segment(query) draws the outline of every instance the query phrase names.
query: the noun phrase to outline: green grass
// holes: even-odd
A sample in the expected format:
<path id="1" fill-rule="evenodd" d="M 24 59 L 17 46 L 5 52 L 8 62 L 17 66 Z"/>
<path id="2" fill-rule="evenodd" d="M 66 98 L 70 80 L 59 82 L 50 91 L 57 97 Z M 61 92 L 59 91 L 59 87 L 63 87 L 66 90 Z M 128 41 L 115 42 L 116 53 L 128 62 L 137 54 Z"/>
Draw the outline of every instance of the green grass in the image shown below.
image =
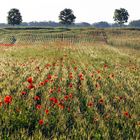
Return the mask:
<path id="1" fill-rule="evenodd" d="M 139 43 L 140 39 L 138 39 L 139 31 L 122 30 L 116 29 L 112 30 L 82 29 L 71 29 L 68 31 L 62 31 L 51 32 L 47 29 L 37 30 L 10 30 L 6 29 L 0 31 L 1 43 L 10 43 L 9 38 L 14 35 L 16 39 L 15 46 L 12 47 L 0 46 L 0 119 L 0 139 L 17 140 L 28 140 L 59 139 L 63 140 L 66 139 L 78 140 L 82 139 L 97 140 L 128 140 L 132 139 L 139 140 L 140 138 L 140 85 L 140 55 L 139 45 L 135 47 L 136 39 Z M 5 100 L 5 99 L 8 94 L 12 99 L 8 105 Z M 103 36 L 103 32 L 106 32 L 108 45 Z M 28 82 L 28 77 L 32 77 L 33 82 Z M 35 87 L 29 90 L 29 85 L 33 85 Z M 39 123 L 39 120 L 43 120 L 42 124 Z M 22 95 L 23 91 L 27 94 Z M 49 113 L 45 113 L 47 109 Z"/>

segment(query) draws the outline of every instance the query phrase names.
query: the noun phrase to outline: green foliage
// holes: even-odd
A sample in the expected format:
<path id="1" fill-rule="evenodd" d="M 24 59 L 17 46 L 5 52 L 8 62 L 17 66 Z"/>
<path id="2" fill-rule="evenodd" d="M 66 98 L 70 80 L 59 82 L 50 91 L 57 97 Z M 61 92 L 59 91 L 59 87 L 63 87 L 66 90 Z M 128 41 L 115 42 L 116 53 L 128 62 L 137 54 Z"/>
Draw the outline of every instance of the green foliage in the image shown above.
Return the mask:
<path id="1" fill-rule="evenodd" d="M 19 25 L 22 21 L 22 17 L 19 10 L 17 9 L 11 9 L 8 13 L 8 18 L 7 16 L 8 24 L 15 26 L 13 25 Z"/>
<path id="2" fill-rule="evenodd" d="M 129 14 L 126 9 L 122 8 L 118 9 L 116 9 L 114 13 L 114 18 L 113 16 L 114 20 L 115 21 L 119 24 L 121 25 L 127 22 L 129 17 Z"/>
<path id="3" fill-rule="evenodd" d="M 64 10 L 60 12 L 59 18 L 60 22 L 61 23 L 65 25 L 69 25 L 73 23 L 74 23 L 74 22 L 76 18 L 74 15 L 72 10 L 70 9 L 66 9 L 68 8 L 64 9 Z"/>

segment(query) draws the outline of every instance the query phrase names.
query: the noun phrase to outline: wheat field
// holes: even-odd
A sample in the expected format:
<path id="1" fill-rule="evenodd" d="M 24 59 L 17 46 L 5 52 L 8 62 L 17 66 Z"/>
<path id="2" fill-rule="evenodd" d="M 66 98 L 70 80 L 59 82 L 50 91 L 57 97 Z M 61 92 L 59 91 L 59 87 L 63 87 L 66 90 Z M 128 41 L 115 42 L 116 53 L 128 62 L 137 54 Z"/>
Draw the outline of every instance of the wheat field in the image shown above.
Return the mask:
<path id="1" fill-rule="evenodd" d="M 0 29 L 0 139 L 5 140 L 48 140 L 50 139 L 71 140 L 140 140 L 140 31 L 136 30 L 116 29 L 94 29 L 90 28 L 84 29 L 49 28 L 47 29 Z"/>

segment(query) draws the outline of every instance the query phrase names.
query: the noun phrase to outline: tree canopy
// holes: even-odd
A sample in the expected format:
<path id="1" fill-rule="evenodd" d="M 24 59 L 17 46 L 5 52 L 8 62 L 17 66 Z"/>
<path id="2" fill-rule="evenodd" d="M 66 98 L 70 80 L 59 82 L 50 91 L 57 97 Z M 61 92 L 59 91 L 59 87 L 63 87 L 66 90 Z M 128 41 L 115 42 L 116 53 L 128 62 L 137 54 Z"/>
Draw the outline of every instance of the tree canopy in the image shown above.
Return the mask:
<path id="1" fill-rule="evenodd" d="M 119 8 L 121 9 L 115 9 L 114 15 L 113 19 L 114 17 L 114 21 L 115 21 L 119 24 L 121 25 L 127 22 L 129 17 L 129 14 L 127 10 L 123 8 Z"/>
<path id="2" fill-rule="evenodd" d="M 13 25 L 19 25 L 22 21 L 22 17 L 19 11 L 20 10 L 13 8 L 15 9 L 11 9 L 8 13 L 8 18 L 7 16 L 8 24 L 15 26 Z"/>
<path id="3" fill-rule="evenodd" d="M 69 25 L 73 23 L 74 23 L 75 19 L 76 19 L 75 15 L 74 15 L 72 10 L 70 9 L 66 9 L 68 8 L 65 9 L 60 12 L 59 19 L 61 24 Z"/>

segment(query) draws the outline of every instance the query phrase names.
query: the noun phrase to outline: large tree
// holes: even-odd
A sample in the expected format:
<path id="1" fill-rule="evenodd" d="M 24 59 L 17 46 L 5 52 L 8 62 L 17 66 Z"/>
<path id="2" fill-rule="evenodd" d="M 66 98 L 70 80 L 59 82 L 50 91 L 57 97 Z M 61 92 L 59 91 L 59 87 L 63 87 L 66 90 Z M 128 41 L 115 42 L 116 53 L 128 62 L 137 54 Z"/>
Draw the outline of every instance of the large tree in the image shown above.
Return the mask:
<path id="1" fill-rule="evenodd" d="M 20 10 L 13 8 L 15 9 L 11 9 L 8 13 L 8 18 L 7 16 L 8 24 L 15 26 L 13 25 L 19 25 L 22 21 L 22 17 L 19 11 Z"/>
<path id="2" fill-rule="evenodd" d="M 60 23 L 65 25 L 69 25 L 73 23 L 74 23 L 75 19 L 76 19 L 75 15 L 74 15 L 72 10 L 71 9 L 67 9 L 67 8 L 63 10 L 60 12 L 59 18 L 60 22 Z"/>
<path id="3" fill-rule="evenodd" d="M 126 9 L 122 8 L 118 9 L 115 9 L 114 15 L 113 19 L 114 17 L 114 21 L 121 25 L 122 25 L 128 21 L 129 15 L 128 11 Z"/>

